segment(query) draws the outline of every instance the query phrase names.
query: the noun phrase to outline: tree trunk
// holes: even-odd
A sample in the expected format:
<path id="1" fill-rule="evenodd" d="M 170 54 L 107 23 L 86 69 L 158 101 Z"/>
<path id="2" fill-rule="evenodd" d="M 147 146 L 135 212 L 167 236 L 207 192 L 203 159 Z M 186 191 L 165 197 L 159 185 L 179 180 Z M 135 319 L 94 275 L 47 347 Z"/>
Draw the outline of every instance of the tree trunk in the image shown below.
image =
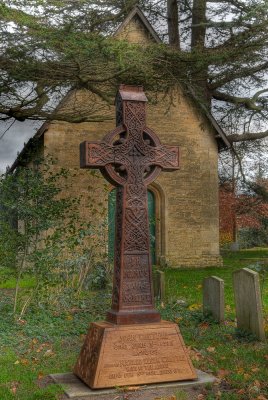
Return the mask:
<path id="1" fill-rule="evenodd" d="M 177 49 L 180 49 L 179 27 L 179 14 L 178 1 L 176 0 L 167 0 L 167 14 L 168 26 L 169 44 L 173 47 Z"/>
<path id="2" fill-rule="evenodd" d="M 201 101 L 205 103 L 208 108 L 210 108 L 212 99 L 211 94 L 208 87 L 208 66 L 206 65 L 205 54 L 204 54 L 206 34 L 206 10 L 207 0 L 193 0 L 192 19 L 191 47 L 192 52 L 196 52 L 200 58 L 201 64 L 203 63 L 204 67 L 194 73 L 193 80 L 196 92 Z"/>
<path id="3" fill-rule="evenodd" d="M 205 24 L 206 20 L 206 6 L 207 0 L 194 0 L 193 4 L 192 17 L 192 31 L 191 44 L 192 50 L 196 49 L 196 48 L 200 49 L 204 48 L 205 42 L 206 28 Z"/>

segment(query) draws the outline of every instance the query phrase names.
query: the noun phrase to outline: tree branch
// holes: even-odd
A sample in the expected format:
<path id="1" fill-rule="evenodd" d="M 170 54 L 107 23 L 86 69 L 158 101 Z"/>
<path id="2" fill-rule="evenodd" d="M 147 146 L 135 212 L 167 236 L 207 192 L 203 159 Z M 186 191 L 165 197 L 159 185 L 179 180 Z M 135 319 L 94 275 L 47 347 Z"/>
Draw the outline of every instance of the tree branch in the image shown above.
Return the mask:
<path id="1" fill-rule="evenodd" d="M 245 141 L 252 141 L 265 138 L 268 137 L 268 130 L 267 130 L 263 132 L 249 133 L 237 134 L 233 134 L 228 136 L 228 141 L 231 143 Z"/>
<path id="2" fill-rule="evenodd" d="M 228 94 L 224 92 L 217 91 L 213 91 L 212 94 L 213 98 L 217 100 L 226 102 L 231 103 L 237 105 L 243 105 L 246 109 L 254 111 L 262 111 L 266 109 L 265 105 L 257 103 L 257 102 L 259 98 L 260 94 L 268 91 L 268 89 L 263 89 L 255 94 L 253 97 L 241 97 Z"/>
<path id="3" fill-rule="evenodd" d="M 255 67 L 241 68 L 237 70 L 229 72 L 222 76 L 221 74 L 221 79 L 219 79 L 210 84 L 209 85 L 210 90 L 214 90 L 235 79 L 244 77 L 251 76 L 256 73 L 263 71 L 268 68 L 268 62 L 264 62 L 266 63 L 259 64 Z M 211 75 L 208 78 L 213 80 L 217 77 Z"/>

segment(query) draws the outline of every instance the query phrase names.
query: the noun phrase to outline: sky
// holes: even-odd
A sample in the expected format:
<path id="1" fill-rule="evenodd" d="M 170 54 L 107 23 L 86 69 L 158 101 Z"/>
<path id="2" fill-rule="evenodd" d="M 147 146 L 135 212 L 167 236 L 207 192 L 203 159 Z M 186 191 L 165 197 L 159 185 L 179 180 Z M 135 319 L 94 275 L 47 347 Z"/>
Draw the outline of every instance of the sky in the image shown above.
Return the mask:
<path id="1" fill-rule="evenodd" d="M 17 153 L 21 151 L 24 145 L 35 133 L 39 127 L 43 123 L 39 121 L 37 122 L 33 121 L 19 122 L 18 121 L 14 122 L 12 126 L 7 130 L 11 123 L 10 121 L 7 123 L 1 122 L 0 125 L 0 173 L 5 172 L 7 166 L 11 166 L 17 157 Z M 4 135 L 1 139 L 1 137 L 4 133 Z"/>

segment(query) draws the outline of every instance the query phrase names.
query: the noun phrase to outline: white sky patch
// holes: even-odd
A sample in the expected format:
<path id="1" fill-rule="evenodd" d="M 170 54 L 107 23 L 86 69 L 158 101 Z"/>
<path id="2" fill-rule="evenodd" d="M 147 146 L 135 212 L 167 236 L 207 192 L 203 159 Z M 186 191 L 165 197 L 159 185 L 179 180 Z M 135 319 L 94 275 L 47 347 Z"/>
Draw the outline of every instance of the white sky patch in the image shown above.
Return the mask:
<path id="1" fill-rule="evenodd" d="M 11 166 L 15 160 L 18 154 L 22 149 L 24 145 L 35 133 L 42 124 L 42 122 L 31 121 L 21 122 L 16 121 L 7 131 L 4 136 L 0 141 L 0 173 L 5 172 L 7 166 Z M 0 136 L 2 135 L 11 123 L 10 121 L 7 123 L 0 123 Z"/>

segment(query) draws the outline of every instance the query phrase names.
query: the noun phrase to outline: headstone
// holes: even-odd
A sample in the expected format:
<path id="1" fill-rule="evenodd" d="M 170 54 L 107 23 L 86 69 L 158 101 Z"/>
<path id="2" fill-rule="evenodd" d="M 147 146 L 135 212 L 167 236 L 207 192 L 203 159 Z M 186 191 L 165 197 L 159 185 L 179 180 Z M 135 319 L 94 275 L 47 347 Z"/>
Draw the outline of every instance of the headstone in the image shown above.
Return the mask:
<path id="1" fill-rule="evenodd" d="M 224 281 L 216 276 L 211 276 L 203 280 L 203 310 L 204 314 L 211 314 L 215 321 L 222 323 L 224 320 Z"/>
<path id="2" fill-rule="evenodd" d="M 174 381 L 197 378 L 176 323 L 161 321 L 160 314 L 154 307 L 153 295 L 147 196 L 147 186 L 156 179 L 162 169 L 171 170 L 178 169 L 179 154 L 178 147 L 163 145 L 155 133 L 146 126 L 146 114 L 145 107 L 147 99 L 141 87 L 121 85 L 116 100 L 116 129 L 106 135 L 101 142 L 85 142 L 81 144 L 81 168 L 100 168 L 106 178 L 117 187 L 114 271 L 112 306 L 104 322 L 92 323 L 74 370 L 75 374 L 92 389 L 119 386 Z"/>
<path id="3" fill-rule="evenodd" d="M 154 292 L 154 296 L 162 301 L 164 301 L 165 297 L 165 275 L 163 271 L 156 270 L 153 274 L 153 282 Z"/>
<path id="4" fill-rule="evenodd" d="M 246 331 L 256 336 L 258 340 L 265 341 L 264 323 L 262 309 L 262 305 L 260 288 L 259 277 L 258 273 L 247 268 L 243 268 L 233 273 L 233 281 L 236 311 L 237 325 L 238 329 Z"/>
<path id="5" fill-rule="evenodd" d="M 234 252 L 236 252 L 240 250 L 240 246 L 239 242 L 232 242 L 230 245 L 230 250 Z"/>

